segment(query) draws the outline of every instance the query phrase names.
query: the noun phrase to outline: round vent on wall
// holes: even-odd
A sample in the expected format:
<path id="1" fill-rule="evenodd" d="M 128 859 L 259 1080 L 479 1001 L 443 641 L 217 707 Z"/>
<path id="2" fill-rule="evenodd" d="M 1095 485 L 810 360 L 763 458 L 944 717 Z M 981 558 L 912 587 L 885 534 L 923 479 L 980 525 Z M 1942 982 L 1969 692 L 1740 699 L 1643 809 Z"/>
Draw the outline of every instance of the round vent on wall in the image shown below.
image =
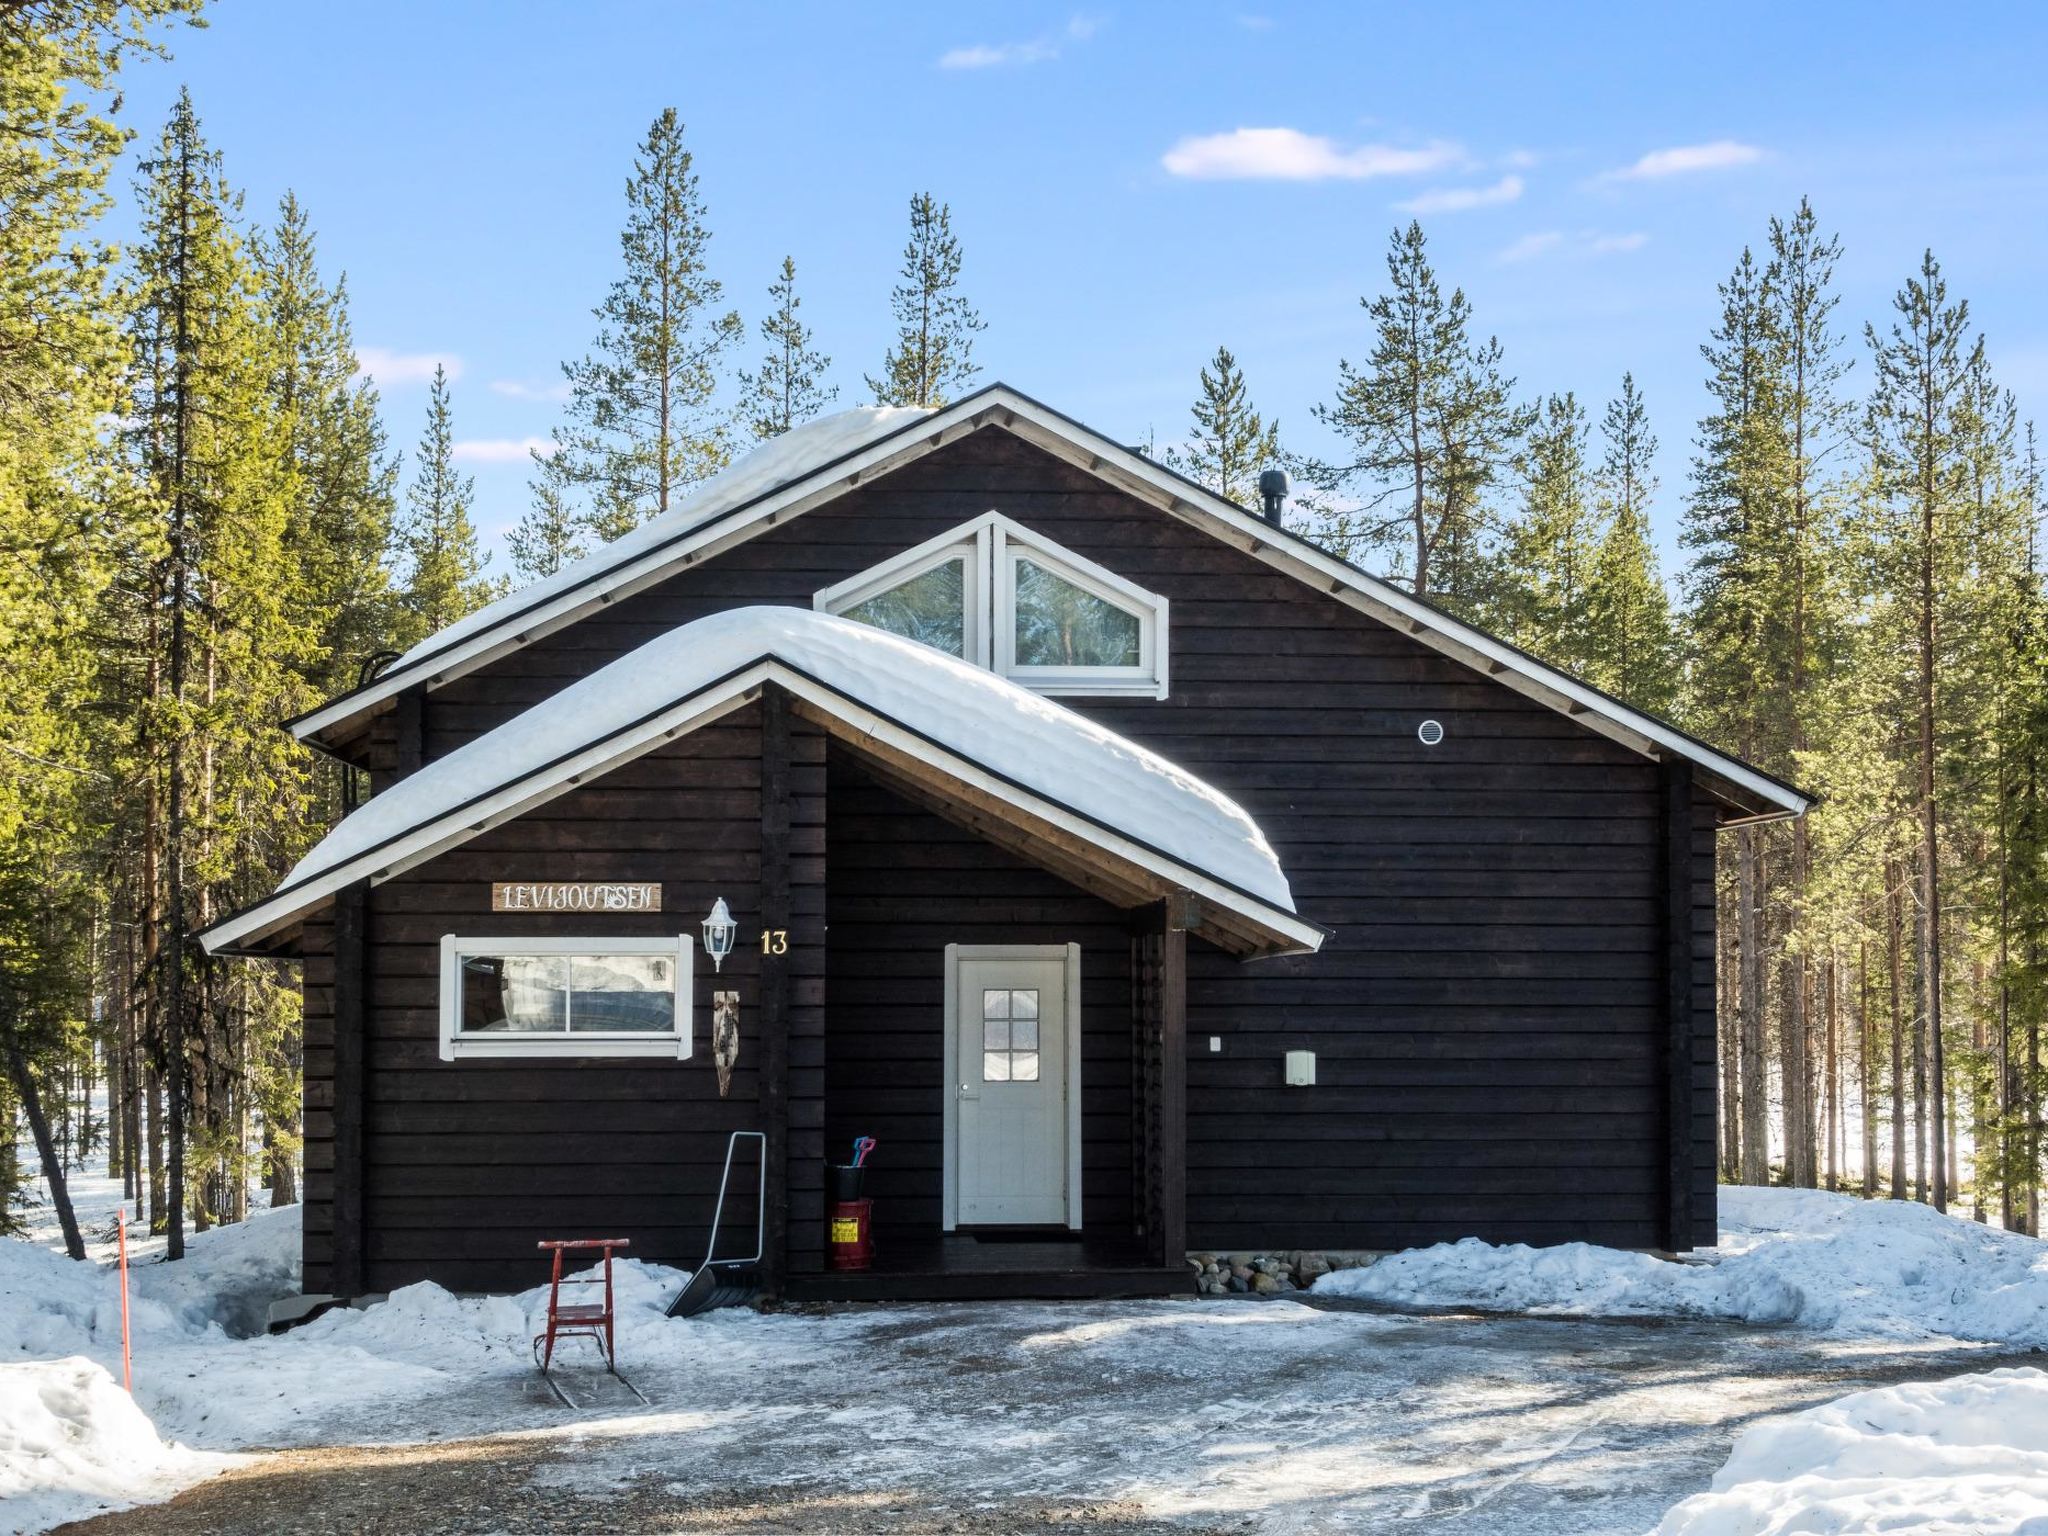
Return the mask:
<path id="1" fill-rule="evenodd" d="M 1418 739 L 1426 746 L 1435 746 L 1443 740 L 1445 730 L 1439 721 L 1432 719 L 1422 721 L 1417 730 Z"/>

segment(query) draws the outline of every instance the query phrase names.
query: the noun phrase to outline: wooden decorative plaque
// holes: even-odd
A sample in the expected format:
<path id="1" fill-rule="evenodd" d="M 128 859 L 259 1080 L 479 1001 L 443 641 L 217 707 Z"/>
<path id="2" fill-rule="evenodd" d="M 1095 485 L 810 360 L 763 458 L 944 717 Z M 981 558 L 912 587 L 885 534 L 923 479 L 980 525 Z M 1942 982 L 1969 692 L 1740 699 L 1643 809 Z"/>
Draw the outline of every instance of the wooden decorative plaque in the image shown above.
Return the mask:
<path id="1" fill-rule="evenodd" d="M 493 912 L 584 913 L 625 913 L 658 912 L 662 910 L 662 884 L 650 882 L 496 882 L 492 885 L 491 908 Z"/>

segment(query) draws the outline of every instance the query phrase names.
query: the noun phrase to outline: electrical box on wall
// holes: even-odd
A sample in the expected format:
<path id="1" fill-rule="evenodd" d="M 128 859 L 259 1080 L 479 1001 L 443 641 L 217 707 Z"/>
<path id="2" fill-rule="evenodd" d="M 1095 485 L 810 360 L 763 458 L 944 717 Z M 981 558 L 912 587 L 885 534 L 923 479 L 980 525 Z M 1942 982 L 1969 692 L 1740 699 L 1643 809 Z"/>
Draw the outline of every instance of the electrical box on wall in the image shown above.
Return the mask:
<path id="1" fill-rule="evenodd" d="M 1285 1082 L 1287 1086 L 1314 1086 L 1316 1079 L 1316 1058 L 1314 1052 L 1305 1050 L 1290 1050 L 1285 1053 Z"/>

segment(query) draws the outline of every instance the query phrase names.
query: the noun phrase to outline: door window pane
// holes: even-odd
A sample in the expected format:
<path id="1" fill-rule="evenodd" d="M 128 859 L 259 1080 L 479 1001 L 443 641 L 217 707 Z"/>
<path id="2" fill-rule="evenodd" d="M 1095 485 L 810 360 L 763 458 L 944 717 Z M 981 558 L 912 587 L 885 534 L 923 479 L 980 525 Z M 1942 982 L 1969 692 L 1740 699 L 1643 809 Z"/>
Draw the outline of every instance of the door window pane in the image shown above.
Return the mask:
<path id="1" fill-rule="evenodd" d="M 1038 989 L 982 989 L 982 1076 L 984 1082 L 1034 1082 L 1039 1080 L 1038 1030 L 1039 996 Z"/>
<path id="2" fill-rule="evenodd" d="M 966 564 L 964 558 L 949 559 L 906 581 L 842 610 L 843 616 L 931 646 L 959 658 L 965 656 L 965 592 Z"/>
<path id="3" fill-rule="evenodd" d="M 1141 624 L 1138 616 L 1086 590 L 1021 555 L 1015 561 L 1015 660 L 1018 665 L 1036 667 L 1138 667 L 1141 660 Z"/>

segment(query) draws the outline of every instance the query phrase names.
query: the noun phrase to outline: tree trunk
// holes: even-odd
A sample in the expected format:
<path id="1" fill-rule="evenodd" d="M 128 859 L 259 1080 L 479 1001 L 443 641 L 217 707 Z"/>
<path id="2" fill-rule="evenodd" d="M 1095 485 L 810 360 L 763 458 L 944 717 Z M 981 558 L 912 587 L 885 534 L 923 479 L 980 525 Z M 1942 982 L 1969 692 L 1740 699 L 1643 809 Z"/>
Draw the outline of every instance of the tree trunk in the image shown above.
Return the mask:
<path id="1" fill-rule="evenodd" d="M 82 1262 L 87 1256 L 70 1198 L 64 1169 L 36 1083 L 17 1036 L 10 1026 L 5 1051 L 8 1073 L 31 1130 L 58 1218 L 68 1257 Z"/>
<path id="2" fill-rule="evenodd" d="M 1929 1200 L 1929 1130 L 1930 1116 L 1928 1100 L 1929 1056 L 1928 1016 L 1925 1009 L 1926 977 L 1920 973 L 1916 978 L 1919 1005 L 1915 1012 L 1913 1030 L 1914 1149 L 1915 1153 L 1914 1198 L 1923 1204 Z M 1917 963 L 1924 966 L 1928 952 L 1927 915 L 1923 907 L 1915 913 L 1915 951 Z M 1919 894 L 1924 900 L 1925 886 L 1922 882 Z M 1938 1145 L 1939 1125 L 1934 1128 Z"/>
<path id="3" fill-rule="evenodd" d="M 1737 940 L 1739 946 L 1741 1043 L 1741 1108 L 1742 1124 L 1741 1177 L 1744 1184 L 1763 1185 L 1770 1179 L 1761 925 L 1761 873 L 1757 830 L 1753 826 L 1737 829 L 1738 887 Z"/>
<path id="4" fill-rule="evenodd" d="M 1839 1190 L 1841 1181 L 1842 1130 L 1839 1009 L 1839 967 L 1837 958 L 1831 950 L 1826 963 L 1823 1056 L 1825 1184 L 1830 1191 Z"/>
<path id="5" fill-rule="evenodd" d="M 1865 1199 L 1874 1198 L 1877 1186 L 1877 1079 L 1875 1065 L 1876 1030 L 1871 1011 L 1868 944 L 1866 940 L 1859 942 L 1858 1060 L 1862 1133 L 1862 1167 L 1861 1190 Z"/>
<path id="6" fill-rule="evenodd" d="M 1902 1013 L 1903 991 L 1903 908 L 1902 875 L 1894 867 L 1887 865 L 1887 920 L 1891 1061 L 1891 1163 L 1890 1198 L 1906 1199 L 1906 1145 L 1908 1132 L 1905 1093 L 1906 1076 L 1905 1055 L 1906 1023 Z"/>
<path id="7" fill-rule="evenodd" d="M 1742 1132 L 1740 1066 L 1741 1060 L 1738 967 L 1739 957 L 1734 935 L 1732 882 L 1724 878 L 1717 880 L 1717 959 L 1718 967 L 1717 1008 L 1722 1106 L 1721 1123 L 1721 1177 L 1724 1182 L 1738 1182 L 1741 1177 Z"/>

